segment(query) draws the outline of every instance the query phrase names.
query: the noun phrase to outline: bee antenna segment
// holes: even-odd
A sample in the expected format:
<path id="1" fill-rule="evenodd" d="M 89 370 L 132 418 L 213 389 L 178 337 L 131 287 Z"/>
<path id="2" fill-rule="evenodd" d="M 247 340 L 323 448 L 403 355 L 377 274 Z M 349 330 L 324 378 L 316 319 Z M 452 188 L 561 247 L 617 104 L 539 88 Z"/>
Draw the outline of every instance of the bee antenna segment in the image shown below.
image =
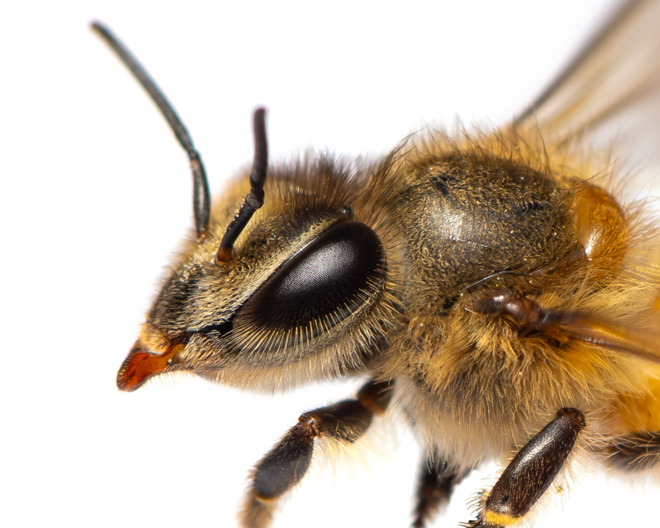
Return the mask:
<path id="1" fill-rule="evenodd" d="M 91 27 L 111 48 L 148 93 L 166 120 L 178 141 L 189 157 L 191 170 L 193 178 L 193 205 L 196 231 L 198 240 L 204 239 L 208 231 L 210 215 L 210 194 L 204 167 L 200 155 L 194 148 L 191 137 L 170 103 L 144 68 L 131 53 L 112 33 L 108 28 L 98 22 L 93 22 Z"/>
<path id="2" fill-rule="evenodd" d="M 231 260 L 233 252 L 233 245 L 236 240 L 247 224 L 256 210 L 264 204 L 264 186 L 267 174 L 268 162 L 268 148 L 265 124 L 265 108 L 259 108 L 254 111 L 253 122 L 253 128 L 255 149 L 252 170 L 250 177 L 251 191 L 246 197 L 239 210 L 230 223 L 225 232 L 216 256 L 217 262 L 227 262 Z"/>

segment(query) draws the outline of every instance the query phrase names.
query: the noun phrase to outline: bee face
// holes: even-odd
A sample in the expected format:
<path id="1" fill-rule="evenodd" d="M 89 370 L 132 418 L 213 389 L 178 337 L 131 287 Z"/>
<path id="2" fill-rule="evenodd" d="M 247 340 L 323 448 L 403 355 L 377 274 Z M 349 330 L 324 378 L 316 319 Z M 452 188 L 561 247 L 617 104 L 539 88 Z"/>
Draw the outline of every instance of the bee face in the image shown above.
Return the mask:
<path id="1" fill-rule="evenodd" d="M 388 278 L 388 262 L 383 241 L 375 231 L 361 220 L 367 220 L 367 214 L 355 215 L 346 203 L 360 204 L 365 179 L 326 159 L 301 163 L 293 172 L 272 175 L 273 184 L 265 186 L 269 202 L 255 216 L 237 241 L 233 258 L 226 262 L 218 261 L 217 252 L 226 228 L 234 215 L 226 201 L 220 204 L 203 243 L 192 242 L 170 273 L 148 316 L 138 343 L 120 371 L 119 385 L 133 391 L 153 375 L 178 370 L 188 370 L 223 383 L 249 387 L 258 379 L 261 390 L 286 387 L 303 376 L 321 378 L 362 368 L 375 351 L 396 314 L 396 299 Z"/>

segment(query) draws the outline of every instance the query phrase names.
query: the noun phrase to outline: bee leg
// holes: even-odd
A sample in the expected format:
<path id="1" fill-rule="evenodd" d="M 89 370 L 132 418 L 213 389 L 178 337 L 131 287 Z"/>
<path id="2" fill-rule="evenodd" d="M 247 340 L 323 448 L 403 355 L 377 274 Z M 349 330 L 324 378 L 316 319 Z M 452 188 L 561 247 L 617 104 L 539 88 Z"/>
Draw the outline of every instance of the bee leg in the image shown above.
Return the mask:
<path id="1" fill-rule="evenodd" d="M 440 509 L 446 507 L 453 492 L 455 485 L 459 484 L 470 471 L 460 471 L 456 469 L 447 461 L 438 462 L 433 455 L 429 455 L 425 460 L 420 472 L 419 484 L 417 491 L 417 502 L 414 514 L 413 528 L 423 528 L 433 519 Z"/>
<path id="2" fill-rule="evenodd" d="M 606 461 L 611 465 L 623 469 L 633 471 L 648 469 L 660 463 L 660 432 L 656 431 L 641 431 L 616 437 L 611 445 L 606 448 L 605 452 L 610 455 Z"/>
<path id="3" fill-rule="evenodd" d="M 583 414 L 577 409 L 565 408 L 558 411 L 557 416 L 522 448 L 513 459 L 490 491 L 476 520 L 468 524 L 468 528 L 502 528 L 519 523 L 552 482 L 571 452 L 579 433 L 586 425 Z"/>
<path id="4" fill-rule="evenodd" d="M 372 380 L 364 385 L 359 391 L 356 399 L 342 401 L 330 406 L 303 413 L 298 421 L 257 464 L 252 473 L 251 484 L 240 517 L 242 528 L 265 528 L 270 525 L 277 500 L 300 481 L 310 465 L 316 438 L 329 438 L 346 443 L 353 443 L 366 431 L 374 415 L 383 413 L 392 397 L 392 382 L 376 382 Z"/>

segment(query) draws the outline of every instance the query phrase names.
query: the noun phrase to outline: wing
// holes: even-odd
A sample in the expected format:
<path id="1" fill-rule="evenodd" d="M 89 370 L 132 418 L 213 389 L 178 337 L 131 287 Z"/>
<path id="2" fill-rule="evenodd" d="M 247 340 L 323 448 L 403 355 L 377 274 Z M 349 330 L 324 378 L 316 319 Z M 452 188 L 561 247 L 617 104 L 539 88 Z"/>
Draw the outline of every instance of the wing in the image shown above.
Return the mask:
<path id="1" fill-rule="evenodd" d="M 552 83 L 513 123 L 514 127 L 537 126 L 543 136 L 567 141 L 578 136 L 596 149 L 614 144 L 626 158 L 617 158 L 619 167 L 657 181 L 660 174 L 660 0 L 629 0 L 623 4 L 610 20 Z M 644 271 L 637 279 L 657 288 L 655 306 L 648 310 L 639 307 L 647 322 L 634 330 L 600 319 L 597 314 L 559 313 L 546 312 L 542 330 L 605 349 L 660 363 L 660 245 L 657 238 L 643 264 Z"/>
<path id="2" fill-rule="evenodd" d="M 634 146 L 634 150 L 627 160 L 628 166 L 639 171 L 640 167 L 660 166 L 660 58 L 660 3 L 656 0 L 629 0 L 623 4 L 610 20 L 552 83 L 514 122 L 516 126 L 531 124 L 539 127 L 543 134 L 563 138 L 583 134 L 596 146 L 607 146 L 612 139 L 623 140 L 627 153 L 631 152 L 628 147 Z"/>

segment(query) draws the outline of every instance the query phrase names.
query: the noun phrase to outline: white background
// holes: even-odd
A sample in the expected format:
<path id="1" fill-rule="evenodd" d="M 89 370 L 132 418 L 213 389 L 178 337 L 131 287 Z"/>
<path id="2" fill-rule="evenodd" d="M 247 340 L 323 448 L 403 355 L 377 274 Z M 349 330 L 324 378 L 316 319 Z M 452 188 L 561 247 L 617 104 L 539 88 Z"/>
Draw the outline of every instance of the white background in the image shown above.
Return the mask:
<path id="1" fill-rule="evenodd" d="M 159 379 L 128 395 L 115 388 L 115 373 L 135 339 L 165 264 L 192 223 L 188 161 L 152 104 L 110 52 L 87 28 L 92 19 L 104 20 L 126 42 L 161 85 L 187 125 L 206 164 L 213 193 L 221 192 L 223 180 L 252 159 L 251 112 L 256 105 L 267 105 L 272 160 L 289 159 L 309 146 L 349 155 L 383 153 L 422 124 L 452 124 L 458 115 L 464 123 L 502 124 L 534 97 L 611 10 L 611 0 L 532 2 L 522 0 L 447 2 L 300 2 L 148 3 L 118 2 L 5 2 L 0 9 L 0 221 L 2 232 L 0 328 L 4 379 L 0 387 L 0 526 L 232 527 L 248 469 L 304 411 L 352 395 L 358 382 L 340 383 L 275 397 L 247 395 L 192 378 Z M 419 453 L 410 433 L 387 422 L 367 440 L 379 454 L 351 470 L 318 471 L 286 502 L 276 527 L 408 526 Z M 535 526 L 629 526 L 656 522 L 658 488 L 634 486 L 601 473 L 577 474 L 574 492 Z M 466 502 L 489 475 L 480 472 L 459 488 L 449 511 L 436 525 L 451 526 L 469 519 Z"/>

